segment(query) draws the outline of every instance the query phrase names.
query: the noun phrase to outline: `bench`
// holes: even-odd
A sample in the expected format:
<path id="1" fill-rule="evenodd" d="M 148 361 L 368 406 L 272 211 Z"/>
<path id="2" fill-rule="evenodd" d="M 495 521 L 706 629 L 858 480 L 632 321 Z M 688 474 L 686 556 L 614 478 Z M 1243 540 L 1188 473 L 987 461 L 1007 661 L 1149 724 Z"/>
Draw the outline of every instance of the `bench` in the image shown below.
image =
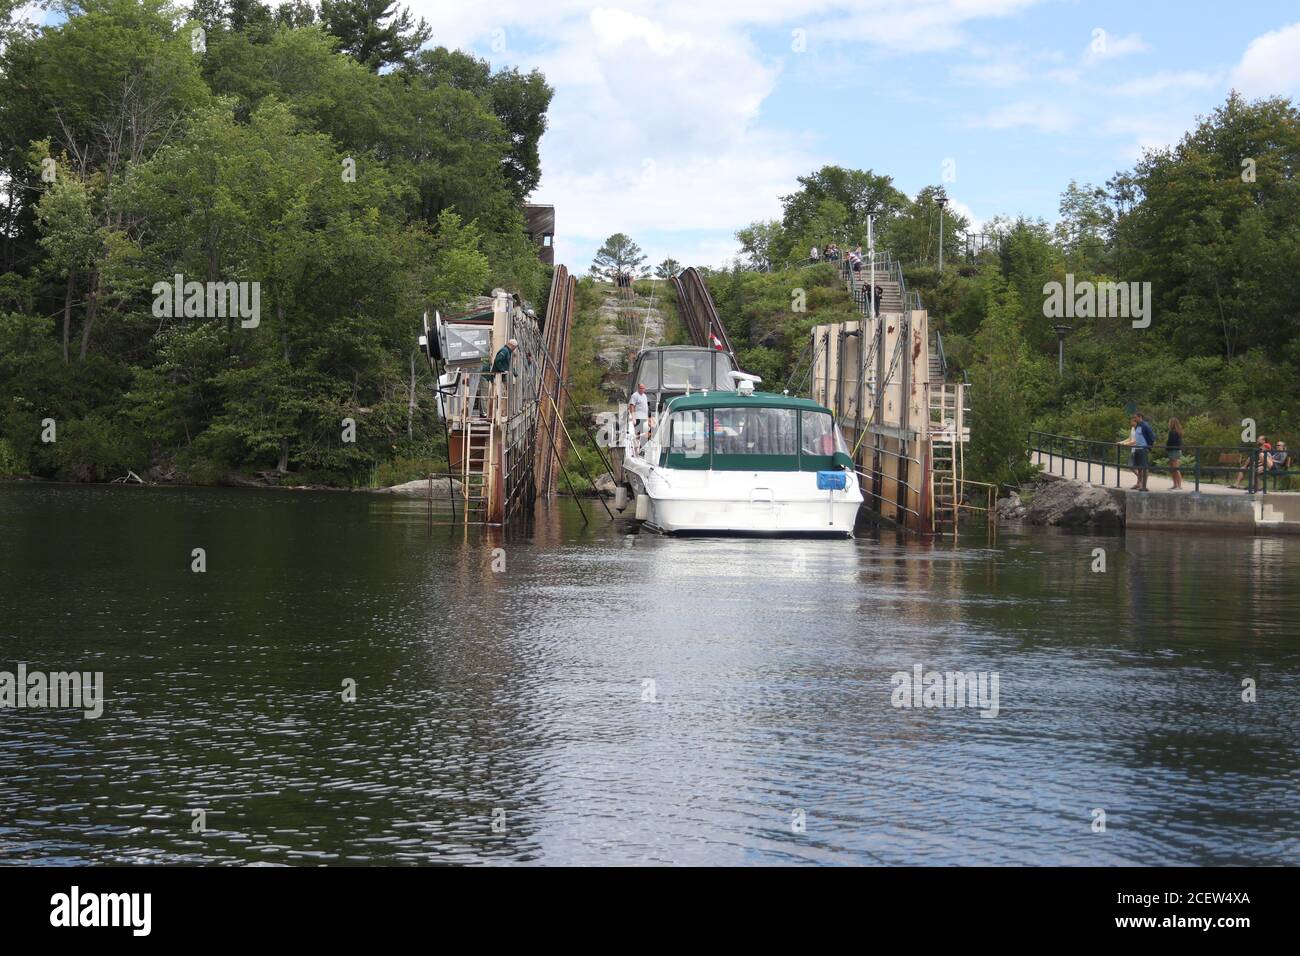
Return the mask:
<path id="1" fill-rule="evenodd" d="M 1248 457 L 1239 453 L 1220 453 L 1217 457 L 1214 467 L 1216 470 L 1210 475 L 1210 481 L 1214 482 L 1214 478 L 1221 470 L 1230 475 L 1235 470 L 1230 483 L 1235 487 L 1239 484 L 1244 475 L 1249 463 Z"/>

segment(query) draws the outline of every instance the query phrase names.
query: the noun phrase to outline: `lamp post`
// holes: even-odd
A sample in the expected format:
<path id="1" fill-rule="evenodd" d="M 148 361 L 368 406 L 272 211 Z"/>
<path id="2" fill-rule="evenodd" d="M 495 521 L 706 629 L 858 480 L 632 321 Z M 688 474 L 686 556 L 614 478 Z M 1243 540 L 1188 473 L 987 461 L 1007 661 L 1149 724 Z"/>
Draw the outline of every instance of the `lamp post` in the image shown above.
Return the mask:
<path id="1" fill-rule="evenodd" d="M 941 277 L 943 270 L 944 221 L 945 208 L 949 200 L 944 193 L 940 192 L 936 199 L 940 212 L 939 250 L 938 269 Z"/>
<path id="2" fill-rule="evenodd" d="M 1064 342 L 1066 335 L 1072 331 L 1072 327 L 1067 325 L 1060 324 L 1053 326 L 1058 338 L 1058 376 L 1063 377 L 1064 359 Z"/>

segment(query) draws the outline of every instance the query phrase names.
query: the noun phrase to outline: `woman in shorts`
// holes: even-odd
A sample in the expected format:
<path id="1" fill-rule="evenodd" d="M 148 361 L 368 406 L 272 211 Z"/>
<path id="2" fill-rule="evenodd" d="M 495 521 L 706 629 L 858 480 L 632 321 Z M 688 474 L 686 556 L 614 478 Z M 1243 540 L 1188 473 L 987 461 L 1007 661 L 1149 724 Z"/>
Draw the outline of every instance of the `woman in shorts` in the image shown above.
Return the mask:
<path id="1" fill-rule="evenodd" d="M 1177 418 L 1171 418 L 1168 423 L 1169 430 L 1166 442 L 1166 450 L 1171 473 L 1173 490 L 1178 490 L 1182 488 L 1182 483 L 1180 467 L 1183 443 L 1183 427 Z"/>

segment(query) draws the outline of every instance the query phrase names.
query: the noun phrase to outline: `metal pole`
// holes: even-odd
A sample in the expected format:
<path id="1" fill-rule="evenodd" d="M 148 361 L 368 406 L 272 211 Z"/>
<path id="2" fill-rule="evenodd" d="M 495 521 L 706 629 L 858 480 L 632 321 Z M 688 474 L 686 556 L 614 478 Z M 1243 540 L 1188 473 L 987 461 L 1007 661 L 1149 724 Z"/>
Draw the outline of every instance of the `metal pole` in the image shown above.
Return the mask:
<path id="1" fill-rule="evenodd" d="M 869 215 L 867 223 L 868 231 L 868 252 L 870 260 L 869 273 L 869 286 L 867 293 L 869 306 L 868 315 L 872 318 L 876 318 L 874 293 L 875 281 L 874 215 Z"/>
<path id="2" fill-rule="evenodd" d="M 938 266 L 940 275 L 942 275 L 943 269 L 944 237 L 944 215 L 946 203 L 940 201 L 940 224 L 939 247 L 939 264 Z"/>

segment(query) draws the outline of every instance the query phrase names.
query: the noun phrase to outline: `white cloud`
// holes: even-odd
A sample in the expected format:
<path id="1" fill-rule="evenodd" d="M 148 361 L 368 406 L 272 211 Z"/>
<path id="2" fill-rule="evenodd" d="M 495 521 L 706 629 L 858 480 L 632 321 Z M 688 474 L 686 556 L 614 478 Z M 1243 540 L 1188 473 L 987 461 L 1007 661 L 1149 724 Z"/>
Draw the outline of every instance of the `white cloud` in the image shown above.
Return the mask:
<path id="1" fill-rule="evenodd" d="M 1249 44 L 1241 60 L 1231 73 L 1231 86 L 1246 96 L 1252 98 L 1274 95 L 1300 95 L 1300 22 L 1259 36 Z"/>
<path id="2" fill-rule="evenodd" d="M 1210 72 L 1194 70 L 1178 71 L 1163 70 L 1154 74 L 1125 82 L 1114 87 L 1112 92 L 1123 96 L 1142 97 L 1153 97 L 1179 90 L 1196 91 L 1216 88 L 1222 84 L 1223 76 L 1222 72 Z"/>
<path id="3" fill-rule="evenodd" d="M 965 83 L 998 89 L 1026 85 L 1054 67 L 1061 82 L 1079 81 L 1082 71 L 1096 62 L 1147 49 L 1139 34 L 1107 38 L 1102 53 L 1078 56 L 1036 47 L 982 46 L 965 32 L 976 23 L 1016 17 L 1047 0 L 634 0 L 596 7 L 582 0 L 496 0 L 491 4 L 454 4 L 436 0 L 409 0 L 415 13 L 430 20 L 436 43 L 477 50 L 494 64 L 541 68 L 556 91 L 541 149 L 543 177 L 533 201 L 556 204 L 558 258 L 580 272 L 604 236 L 619 230 L 632 234 L 655 262 L 670 254 L 681 261 L 721 264 L 739 252 L 731 233 L 753 220 L 780 215 L 779 196 L 794 189 L 795 178 L 834 158 L 838 138 L 834 129 L 808 130 L 786 110 L 779 129 L 764 112 L 786 73 L 805 81 L 820 68 L 861 73 L 883 57 L 938 50 L 965 54 L 948 75 Z M 1053 135 L 1079 129 L 1081 105 L 1036 94 L 966 120 L 968 126 L 999 130 L 1021 128 Z M 911 89 L 886 69 L 876 94 L 896 99 Z M 806 30 L 807 53 L 797 53 L 789 44 L 790 30 Z M 978 223 L 967 206 L 953 207 Z"/>
<path id="4" fill-rule="evenodd" d="M 1149 48 L 1138 32 L 1122 36 L 1114 36 L 1100 27 L 1093 30 L 1092 39 L 1085 48 L 1083 56 L 1084 62 L 1089 65 L 1145 51 Z"/>
<path id="5" fill-rule="evenodd" d="M 1056 104 L 1037 101 L 1020 101 L 997 108 L 982 116 L 968 119 L 967 126 L 994 129 L 1033 128 L 1041 132 L 1056 133 L 1070 131 L 1077 123 L 1077 118 L 1068 110 Z"/>
<path id="6" fill-rule="evenodd" d="M 625 231 L 636 239 L 662 231 L 681 234 L 710 230 L 722 236 L 698 241 L 690 250 L 719 262 L 736 251 L 730 233 L 756 218 L 779 215 L 779 195 L 790 191 L 796 178 L 824 161 L 803 134 L 769 131 L 760 124 L 762 106 L 775 87 L 782 65 L 762 53 L 741 23 L 776 17 L 780 6 L 758 1 L 730 12 L 701 4 L 695 15 L 652 10 L 649 4 L 631 3 L 627 8 L 523 5 L 507 1 L 490 9 L 420 10 L 431 19 L 438 42 L 451 42 L 449 35 L 483 39 L 502 29 L 507 49 L 527 37 L 530 52 L 492 59 L 541 69 L 556 90 L 541 148 L 543 179 L 532 200 L 557 206 L 557 255 L 576 269 L 584 267 L 595 247 L 612 231 Z M 658 260 L 669 254 L 686 263 L 685 254 L 646 243 L 647 251 Z"/>
<path id="7" fill-rule="evenodd" d="M 957 65 L 949 71 L 954 78 L 969 81 L 982 86 L 1002 88 L 1020 84 L 1029 79 L 1030 73 L 1023 64 L 1016 62 L 1003 61 L 990 63 Z"/>
<path id="8" fill-rule="evenodd" d="M 1140 159 L 1146 151 L 1167 149 L 1178 143 L 1192 122 L 1192 116 L 1177 117 L 1166 114 L 1155 116 L 1135 114 L 1122 114 L 1110 117 L 1104 125 L 1104 132 L 1131 138 L 1119 154 L 1125 163 L 1131 163 Z"/>
<path id="9" fill-rule="evenodd" d="M 964 44 L 967 39 L 962 29 L 968 22 L 1009 17 L 1038 4 L 1042 0 L 856 0 L 839 0 L 816 5 L 824 8 L 825 15 L 810 32 L 810 36 L 837 42 L 866 42 L 900 53 L 909 53 L 953 49 Z"/>

